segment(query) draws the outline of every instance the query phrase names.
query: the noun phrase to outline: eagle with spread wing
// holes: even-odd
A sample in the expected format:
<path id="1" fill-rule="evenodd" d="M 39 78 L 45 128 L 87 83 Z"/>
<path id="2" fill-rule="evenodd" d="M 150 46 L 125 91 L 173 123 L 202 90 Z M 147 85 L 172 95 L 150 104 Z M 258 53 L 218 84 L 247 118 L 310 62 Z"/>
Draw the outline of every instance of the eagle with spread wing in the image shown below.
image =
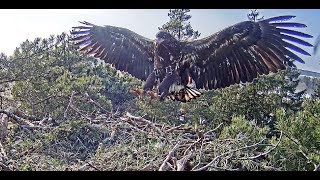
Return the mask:
<path id="1" fill-rule="evenodd" d="M 209 90 L 227 87 L 234 84 L 251 82 L 260 75 L 274 73 L 293 65 L 293 60 L 304 63 L 302 59 L 294 53 L 299 53 L 304 55 L 311 56 L 308 52 L 302 49 L 301 46 L 313 46 L 300 38 L 311 38 L 312 36 L 302 32 L 291 29 L 307 27 L 305 24 L 287 21 L 295 17 L 290 15 L 285 16 L 280 16 L 258 21 L 244 21 L 224 29 L 207 37 L 201 39 L 190 41 L 180 41 L 174 38 L 174 36 L 165 31 L 157 32 L 155 40 L 148 39 L 128 29 L 114 26 L 98 26 L 84 21 L 81 26 L 73 27 L 72 36 L 72 40 L 79 49 L 79 51 L 103 60 L 107 63 L 111 64 L 118 70 L 127 72 L 133 76 L 144 81 L 143 92 L 148 92 L 156 90 L 158 97 L 162 100 L 168 97 L 176 101 L 187 102 L 200 96 L 201 94 L 200 89 Z"/>

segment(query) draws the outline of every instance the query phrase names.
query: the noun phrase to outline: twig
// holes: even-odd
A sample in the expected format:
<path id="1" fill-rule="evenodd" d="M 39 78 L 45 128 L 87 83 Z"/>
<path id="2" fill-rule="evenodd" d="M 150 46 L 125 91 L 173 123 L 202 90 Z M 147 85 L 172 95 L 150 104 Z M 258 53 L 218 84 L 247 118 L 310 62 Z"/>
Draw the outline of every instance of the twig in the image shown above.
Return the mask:
<path id="1" fill-rule="evenodd" d="M 149 167 L 152 166 L 150 162 L 153 162 L 156 158 L 157 160 L 158 156 L 153 157 L 151 160 L 150 160 L 148 164 L 144 165 L 141 170 L 144 171 L 148 170 Z M 153 166 L 154 166 L 154 165 L 153 164 Z"/>
<path id="2" fill-rule="evenodd" d="M 267 151 L 263 153 L 259 154 L 258 155 L 244 158 L 236 158 L 239 160 L 252 160 L 260 157 L 266 155 L 276 148 L 279 144 L 281 140 L 283 134 L 281 130 L 281 133 L 278 141 L 276 145 L 271 144 L 273 145 L 270 146 L 274 146 Z M 265 145 L 270 145 L 268 144 L 262 144 Z"/>
<path id="3" fill-rule="evenodd" d="M 80 110 L 75 107 L 71 104 L 69 107 L 76 112 L 86 119 L 86 120 L 91 121 L 93 120 L 86 115 L 80 112 Z"/>
<path id="4" fill-rule="evenodd" d="M 33 121 L 40 121 L 43 119 L 32 116 L 24 114 L 20 111 L 17 111 L 12 113 L 24 119 L 30 120 Z"/>
<path id="5" fill-rule="evenodd" d="M 146 134 L 150 134 L 149 133 L 145 131 L 140 129 L 133 125 L 129 123 L 128 123 L 126 118 L 119 118 L 124 121 L 125 121 L 125 123 L 129 125 L 129 126 L 133 128 L 139 132 Z"/>
<path id="6" fill-rule="evenodd" d="M 168 133 L 171 132 L 182 127 L 184 125 L 182 124 L 177 126 L 176 126 L 169 129 L 164 132 Z"/>
<path id="7" fill-rule="evenodd" d="M 176 162 L 177 166 L 177 171 L 181 171 L 185 170 L 185 165 L 190 158 L 192 156 L 193 152 L 189 152 L 189 154 L 185 156 Z"/>
<path id="8" fill-rule="evenodd" d="M 168 161 L 169 161 L 172 156 L 174 152 L 179 146 L 181 142 L 182 141 L 179 141 L 168 154 L 166 157 L 166 158 L 163 162 L 159 169 L 159 171 L 164 171 L 165 166 Z"/>
<path id="9" fill-rule="evenodd" d="M 4 170 L 12 170 L 6 165 L 6 161 L 8 160 L 8 158 L 5 151 L 3 146 L 0 140 L 0 165 L 3 169 Z"/>
<path id="10" fill-rule="evenodd" d="M 38 101 L 39 102 L 34 103 L 34 105 L 40 104 L 41 103 L 54 97 L 57 97 L 59 95 L 53 94 L 51 95 L 50 95 L 47 97 L 43 99 Z"/>
<path id="11" fill-rule="evenodd" d="M 88 101 L 92 103 L 95 105 L 100 108 L 100 109 L 104 111 L 104 113 L 107 113 L 112 115 L 114 114 L 110 112 L 104 108 L 97 102 L 92 99 L 89 95 L 88 93 L 84 93 L 85 97 L 86 97 L 90 100 Z"/>
<path id="12" fill-rule="evenodd" d="M 220 123 L 217 127 L 211 130 L 206 132 L 205 134 L 204 132 L 204 136 L 208 135 L 210 133 L 215 131 L 220 128 L 223 124 L 224 123 Z"/>
<path id="13" fill-rule="evenodd" d="M 69 101 L 69 102 L 65 111 L 64 112 L 64 117 L 66 120 L 67 116 L 67 112 L 68 110 L 71 105 L 74 95 L 75 92 L 73 90 L 70 98 Z"/>
<path id="14" fill-rule="evenodd" d="M 202 138 L 198 138 L 197 140 L 190 145 L 188 147 L 184 152 L 184 156 L 186 154 L 188 150 L 198 143 L 204 139 Z"/>
<path id="15" fill-rule="evenodd" d="M 200 165 L 202 156 L 203 149 L 204 141 L 202 141 L 200 149 L 199 162 L 198 163 L 194 168 L 198 167 Z"/>
<path id="16" fill-rule="evenodd" d="M 156 127 L 152 122 L 141 117 L 137 117 L 132 115 L 128 112 L 126 114 L 127 117 L 137 120 L 142 121 L 146 123 L 152 127 L 162 136 L 164 136 L 164 133 L 159 129 L 161 128 Z"/>
<path id="17" fill-rule="evenodd" d="M 27 128 L 33 128 L 34 126 L 34 124 L 25 122 L 26 121 L 23 121 L 21 117 L 19 117 L 16 115 L 14 113 L 3 110 L 0 110 L 0 113 L 3 113 L 7 115 L 7 116 L 11 118 L 22 127 Z"/>
<path id="18" fill-rule="evenodd" d="M 87 162 L 88 165 L 98 171 L 102 171 L 102 170 L 93 165 L 89 162 Z"/>
<path id="19" fill-rule="evenodd" d="M 254 144 L 247 146 L 239 148 L 238 148 L 234 150 L 229 151 L 217 156 L 210 162 L 206 165 L 200 168 L 196 169 L 193 168 L 192 170 L 195 171 L 201 171 L 206 169 L 212 165 L 215 161 L 221 157 L 229 154 L 240 150 L 249 148 L 257 146 L 267 138 L 265 138 L 260 141 Z"/>
<path id="20" fill-rule="evenodd" d="M 12 170 L 8 167 L 8 166 L 1 162 L 0 163 L 0 167 L 4 168 L 3 169 L 3 170 L 10 171 Z"/>
<path id="21" fill-rule="evenodd" d="M 189 127 L 185 128 L 181 126 L 184 126 L 184 124 L 182 124 L 177 126 L 167 129 L 169 130 L 164 131 L 167 133 L 171 132 L 175 130 L 183 131 L 187 132 L 191 132 L 192 131 L 192 127 Z"/>
<path id="22" fill-rule="evenodd" d="M 18 81 L 26 80 L 28 78 L 22 78 L 18 79 L 20 78 L 17 78 L 13 79 L 8 79 L 1 81 L 0 80 L 0 84 L 8 83 Z"/>
<path id="23" fill-rule="evenodd" d="M 261 162 L 257 161 L 251 161 L 251 163 L 255 164 L 261 167 L 266 170 L 278 171 L 282 171 L 280 170 L 282 169 L 278 168 L 271 166 L 263 165 Z"/>
<path id="24" fill-rule="evenodd" d="M 7 108 L 5 109 L 7 110 L 0 110 L 1 111 L 3 112 L 0 112 L 1 113 L 7 114 L 10 113 L 13 115 L 14 115 L 23 119 L 34 121 L 40 121 L 43 119 L 29 115 L 27 115 L 22 112 L 16 108 L 11 106 Z"/>
<path id="25" fill-rule="evenodd" d="M 89 151 L 88 149 L 84 144 L 78 136 L 77 139 L 86 150 Z"/>
<path id="26" fill-rule="evenodd" d="M 7 156 L 3 146 L 1 142 L 0 143 L 0 153 L 1 157 L 5 158 L 6 160 L 7 158 Z"/>

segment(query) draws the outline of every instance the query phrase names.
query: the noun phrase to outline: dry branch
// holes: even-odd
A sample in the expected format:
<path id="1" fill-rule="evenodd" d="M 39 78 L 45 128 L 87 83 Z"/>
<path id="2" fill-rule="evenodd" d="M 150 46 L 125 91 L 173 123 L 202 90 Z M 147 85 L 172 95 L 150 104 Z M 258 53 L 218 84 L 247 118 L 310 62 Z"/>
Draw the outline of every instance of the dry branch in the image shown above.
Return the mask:
<path id="1" fill-rule="evenodd" d="M 277 147 L 278 147 L 279 143 L 280 143 L 282 138 L 283 133 L 282 130 L 278 141 L 275 145 L 271 144 L 265 144 L 265 146 L 274 146 L 267 151 L 263 153 L 259 153 L 258 155 L 254 156 L 247 157 L 243 158 L 238 158 L 238 160 L 251 160 L 259 158 L 259 157 L 267 155 L 269 153 Z"/>
<path id="2" fill-rule="evenodd" d="M 75 92 L 73 91 L 69 99 L 69 102 L 64 112 L 64 118 L 67 118 L 67 112 L 69 108 L 71 105 Z"/>
<path id="3" fill-rule="evenodd" d="M 260 144 L 267 138 L 265 138 L 260 141 L 254 144 L 247 146 L 246 146 L 232 150 L 229 151 L 221 154 L 217 156 L 210 162 L 206 165 L 200 168 L 196 169 L 195 168 L 195 167 L 191 170 L 196 171 L 200 171 L 205 170 L 211 166 L 215 161 L 221 157 L 222 157 L 229 154 L 239 151 L 243 149 L 246 149 L 254 147 L 259 146 L 259 144 Z"/>
<path id="4" fill-rule="evenodd" d="M 141 117 L 134 116 L 132 115 L 128 112 L 127 111 L 126 115 L 129 119 L 133 119 L 137 121 L 141 121 L 141 122 L 145 123 L 150 126 L 154 129 L 162 136 L 164 136 L 164 133 L 159 129 L 161 128 L 156 127 L 152 122 Z"/>
<path id="5" fill-rule="evenodd" d="M 172 158 L 173 154 L 180 145 L 181 143 L 181 141 L 179 141 L 172 149 L 171 151 L 170 149 L 170 151 L 166 157 L 166 158 L 161 165 L 159 169 L 159 171 L 164 171 L 165 169 L 165 167 L 170 159 Z"/>
<path id="6" fill-rule="evenodd" d="M 176 161 L 177 171 L 184 171 L 186 167 L 186 164 L 193 154 L 193 152 L 189 152 L 189 154 L 188 154 L 179 160 Z"/>
<path id="7" fill-rule="evenodd" d="M 11 170 L 7 164 L 8 158 L 3 146 L 0 140 L 0 167 L 4 170 L 9 171 L 7 170 Z"/>
<path id="8" fill-rule="evenodd" d="M 23 118 L 20 117 L 11 112 L 4 110 L 0 110 L 0 113 L 6 114 L 7 116 L 11 118 L 18 124 L 22 127 L 27 128 L 34 128 L 34 124 L 33 124 L 29 122 L 24 121 Z"/>

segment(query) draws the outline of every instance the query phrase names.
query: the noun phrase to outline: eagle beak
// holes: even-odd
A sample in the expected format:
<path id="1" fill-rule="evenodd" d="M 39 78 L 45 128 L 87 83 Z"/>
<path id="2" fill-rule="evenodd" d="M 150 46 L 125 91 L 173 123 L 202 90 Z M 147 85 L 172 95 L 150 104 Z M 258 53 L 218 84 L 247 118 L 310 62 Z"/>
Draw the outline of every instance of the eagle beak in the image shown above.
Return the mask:
<path id="1" fill-rule="evenodd" d="M 157 38 L 156 41 L 159 45 L 161 43 L 165 40 L 162 38 Z"/>

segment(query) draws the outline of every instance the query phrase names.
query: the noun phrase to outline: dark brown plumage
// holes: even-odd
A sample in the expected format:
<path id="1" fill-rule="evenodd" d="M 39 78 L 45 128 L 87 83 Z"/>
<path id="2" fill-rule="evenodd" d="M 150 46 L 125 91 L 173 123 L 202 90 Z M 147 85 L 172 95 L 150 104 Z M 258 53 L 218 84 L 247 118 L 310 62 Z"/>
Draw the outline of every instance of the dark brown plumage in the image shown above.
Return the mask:
<path id="1" fill-rule="evenodd" d="M 260 75 L 272 72 L 276 73 L 280 70 L 285 69 L 287 65 L 293 65 L 290 60 L 294 60 L 304 64 L 304 62 L 300 57 L 293 53 L 293 51 L 310 56 L 310 54 L 298 46 L 291 43 L 296 43 L 302 46 L 312 46 L 311 44 L 298 38 L 311 38 L 312 36 L 289 28 L 298 28 L 307 27 L 303 23 L 285 22 L 296 16 L 279 16 L 255 22 L 249 21 L 241 22 L 205 38 L 192 41 L 178 41 L 170 33 L 161 30 L 156 36 L 156 40 L 150 40 L 134 32 L 124 28 L 109 26 L 97 26 L 87 22 L 82 22 L 85 26 L 74 27 L 72 39 L 82 52 L 86 54 L 92 54 L 108 63 L 112 64 L 115 68 L 121 71 L 125 71 L 138 78 L 146 81 L 143 89 L 146 91 L 156 88 L 161 100 L 168 96 L 173 100 L 185 102 L 200 96 L 198 89 L 204 89 L 209 90 L 227 87 L 234 84 L 251 82 Z"/>

